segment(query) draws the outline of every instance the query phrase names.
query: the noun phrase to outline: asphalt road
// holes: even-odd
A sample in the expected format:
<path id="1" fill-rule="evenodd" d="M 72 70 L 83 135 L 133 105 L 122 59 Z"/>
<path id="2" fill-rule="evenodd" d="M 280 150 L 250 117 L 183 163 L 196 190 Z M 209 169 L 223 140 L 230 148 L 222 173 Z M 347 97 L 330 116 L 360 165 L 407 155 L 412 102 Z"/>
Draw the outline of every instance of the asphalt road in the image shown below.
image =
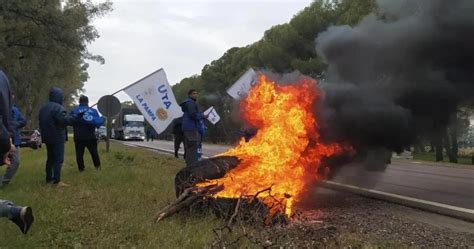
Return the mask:
<path id="1" fill-rule="evenodd" d="M 333 181 L 381 191 L 420 199 L 474 210 L 474 166 L 452 166 L 445 164 L 439 164 L 418 162 L 406 160 L 392 160 L 392 164 L 390 164 L 384 172 L 375 172 L 367 171 L 360 165 L 347 165 L 336 175 Z M 142 145 L 169 150 L 173 151 L 173 141 L 168 141 L 156 140 L 153 142 L 128 142 L 137 145 Z M 228 150 L 229 146 L 207 144 L 203 144 L 203 151 L 205 156 L 213 156 Z"/>

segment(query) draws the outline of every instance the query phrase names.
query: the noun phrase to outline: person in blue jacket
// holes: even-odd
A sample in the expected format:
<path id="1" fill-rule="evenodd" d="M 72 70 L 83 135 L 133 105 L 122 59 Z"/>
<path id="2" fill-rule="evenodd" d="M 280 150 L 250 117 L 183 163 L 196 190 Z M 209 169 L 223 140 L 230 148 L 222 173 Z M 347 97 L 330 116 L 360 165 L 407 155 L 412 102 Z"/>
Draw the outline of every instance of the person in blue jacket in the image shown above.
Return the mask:
<path id="1" fill-rule="evenodd" d="M 26 126 L 26 120 L 16 105 L 11 106 L 11 117 L 10 124 L 14 130 L 12 142 L 16 149 L 11 153 L 10 158 L 11 162 L 4 175 L 0 179 L 0 186 L 4 186 L 8 185 L 13 177 L 16 173 L 19 167 L 20 162 L 19 157 L 19 148 L 21 141 L 20 129 Z M 15 100 L 15 95 L 12 93 L 12 100 Z"/>
<path id="2" fill-rule="evenodd" d="M 79 99 L 79 106 L 75 108 L 71 111 L 71 116 L 83 116 L 79 119 L 73 124 L 74 134 L 74 139 L 76 155 L 76 160 L 79 172 L 85 171 L 84 159 L 83 158 L 85 149 L 86 147 L 91 155 L 94 166 L 96 169 L 100 169 L 101 164 L 100 159 L 97 148 L 97 143 L 98 143 L 95 130 L 105 123 L 105 119 L 100 116 L 97 110 L 93 109 L 88 106 L 89 101 L 87 96 L 81 95 Z"/>
<path id="3" fill-rule="evenodd" d="M 11 92 L 9 82 L 7 76 L 0 69 L 0 158 L 0 166 L 6 164 L 8 168 L 11 163 L 10 155 L 16 148 L 12 145 L 11 136 L 13 129 L 11 125 Z M 30 228 L 34 220 L 34 218 L 31 207 L 25 206 L 19 206 L 8 200 L 4 200 L 0 198 L 0 217 L 9 219 L 19 227 L 22 233 L 26 234 Z"/>
<path id="4" fill-rule="evenodd" d="M 81 116 L 72 116 L 67 113 L 63 105 L 63 92 L 60 88 L 52 87 L 49 91 L 49 102 L 40 109 L 39 118 L 39 123 L 42 140 L 46 145 L 47 152 L 46 171 L 46 183 L 61 187 L 69 186 L 67 184 L 61 181 L 61 169 L 63 164 L 66 138 L 66 127 L 71 125 Z"/>
<path id="5" fill-rule="evenodd" d="M 201 136 L 199 132 L 200 122 L 206 117 L 203 113 L 199 112 L 198 107 L 196 103 L 198 95 L 198 90 L 192 89 L 188 91 L 188 97 L 180 105 L 182 109 L 183 113 L 182 126 L 182 130 L 184 134 L 184 142 L 186 154 L 185 160 L 186 162 L 186 166 L 189 166 L 198 161 L 198 147 L 201 140 Z"/>

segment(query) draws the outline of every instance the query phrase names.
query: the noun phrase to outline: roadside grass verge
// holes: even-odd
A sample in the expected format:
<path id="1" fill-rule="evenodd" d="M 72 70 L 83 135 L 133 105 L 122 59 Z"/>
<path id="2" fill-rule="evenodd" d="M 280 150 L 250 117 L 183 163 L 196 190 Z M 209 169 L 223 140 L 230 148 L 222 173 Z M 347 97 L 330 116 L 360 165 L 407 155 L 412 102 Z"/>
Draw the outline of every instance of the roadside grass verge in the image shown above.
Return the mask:
<path id="1" fill-rule="evenodd" d="M 29 205 L 34 209 L 35 221 L 27 236 L 23 235 L 15 225 L 6 219 L 0 219 L 0 248 L 55 248 L 59 247 L 80 248 L 115 248 L 119 247 L 130 248 L 202 248 L 214 238 L 212 228 L 219 226 L 220 222 L 214 215 L 175 215 L 155 225 L 152 221 L 153 215 L 162 207 L 175 198 L 174 185 L 174 176 L 184 165 L 184 161 L 176 159 L 172 156 L 162 155 L 141 149 L 132 148 L 111 142 L 111 151 L 106 154 L 104 143 L 99 144 L 102 166 L 102 170 L 95 170 L 88 153 L 85 154 L 86 171 L 79 173 L 77 169 L 73 142 L 69 141 L 66 145 L 66 153 L 62 173 L 62 180 L 72 186 L 63 188 L 55 188 L 44 184 L 45 173 L 46 149 L 33 150 L 21 148 L 21 164 L 17 174 L 9 186 L 0 189 L 0 198 L 11 200 L 20 205 Z M 0 167 L 2 175 L 4 169 Z"/>
<path id="2" fill-rule="evenodd" d="M 413 159 L 423 161 L 436 162 L 436 157 L 435 153 L 425 152 L 427 153 L 413 153 Z M 473 165 L 472 162 L 472 158 L 468 156 L 458 156 L 458 164 L 469 165 Z M 444 163 L 449 163 L 449 159 L 447 155 L 444 155 L 443 160 Z"/>

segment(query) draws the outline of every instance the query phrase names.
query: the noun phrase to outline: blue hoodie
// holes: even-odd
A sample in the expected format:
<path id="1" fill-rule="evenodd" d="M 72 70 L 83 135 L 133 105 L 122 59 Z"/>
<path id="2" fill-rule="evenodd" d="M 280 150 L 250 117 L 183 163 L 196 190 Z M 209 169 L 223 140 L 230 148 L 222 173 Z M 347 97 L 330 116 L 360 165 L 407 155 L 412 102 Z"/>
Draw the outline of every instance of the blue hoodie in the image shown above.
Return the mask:
<path id="1" fill-rule="evenodd" d="M 88 104 L 82 103 L 71 111 L 71 116 L 77 116 L 82 113 L 85 114 L 80 118 L 73 124 L 74 130 L 74 141 L 81 140 L 92 140 L 96 139 L 95 128 L 97 128 L 104 124 L 105 120 L 99 114 L 96 109 L 89 108 Z"/>
<path id="2" fill-rule="evenodd" d="M 40 133 L 41 131 L 42 141 L 46 144 L 54 144 L 65 143 L 66 137 L 66 126 L 71 125 L 75 122 L 76 118 L 72 116 L 68 115 L 63 105 L 63 92 L 60 88 L 52 87 L 49 92 L 49 102 L 40 109 L 39 117 Z"/>
<path id="3" fill-rule="evenodd" d="M 199 124 L 200 120 L 203 120 L 203 115 L 202 113 L 198 111 L 198 109 L 197 105 L 194 100 L 188 97 L 183 101 L 180 105 L 184 114 L 183 113 L 182 126 L 182 131 L 185 132 L 190 132 L 199 131 L 199 127 L 201 125 Z"/>
<path id="4" fill-rule="evenodd" d="M 21 138 L 20 129 L 26 126 L 27 121 L 21 113 L 18 107 L 14 105 L 12 108 L 11 125 L 12 125 L 14 129 L 13 144 L 16 146 L 20 146 L 21 142 Z"/>

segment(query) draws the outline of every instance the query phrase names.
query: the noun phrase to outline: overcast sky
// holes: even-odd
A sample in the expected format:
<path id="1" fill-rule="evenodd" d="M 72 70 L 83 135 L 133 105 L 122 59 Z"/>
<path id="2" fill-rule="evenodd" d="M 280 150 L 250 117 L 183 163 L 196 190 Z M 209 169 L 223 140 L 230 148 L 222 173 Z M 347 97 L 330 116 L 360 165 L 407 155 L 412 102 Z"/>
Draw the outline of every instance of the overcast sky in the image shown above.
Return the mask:
<path id="1" fill-rule="evenodd" d="M 233 47 L 241 47 L 252 43 L 262 38 L 264 31 L 275 25 L 286 23 L 297 13 L 311 4 L 312 0 L 261 0 L 257 1 L 241 0 L 179 0 L 175 1 L 159 0 L 113 0 L 113 6 L 114 10 L 107 15 L 94 21 L 94 25 L 100 33 L 100 37 L 93 43 L 89 45 L 89 50 L 94 54 L 102 55 L 106 61 L 104 65 L 94 62 L 89 62 L 90 66 L 88 71 L 90 78 L 85 84 L 85 94 L 89 96 L 91 104 L 96 103 L 101 96 L 110 94 L 136 81 L 159 68 L 164 68 L 170 84 L 176 84 L 184 78 L 200 73 L 203 66 L 222 56 L 224 52 Z M 117 95 L 121 101 L 130 99 L 122 93 Z M 99 0 L 93 2 L 104 2 Z"/>

